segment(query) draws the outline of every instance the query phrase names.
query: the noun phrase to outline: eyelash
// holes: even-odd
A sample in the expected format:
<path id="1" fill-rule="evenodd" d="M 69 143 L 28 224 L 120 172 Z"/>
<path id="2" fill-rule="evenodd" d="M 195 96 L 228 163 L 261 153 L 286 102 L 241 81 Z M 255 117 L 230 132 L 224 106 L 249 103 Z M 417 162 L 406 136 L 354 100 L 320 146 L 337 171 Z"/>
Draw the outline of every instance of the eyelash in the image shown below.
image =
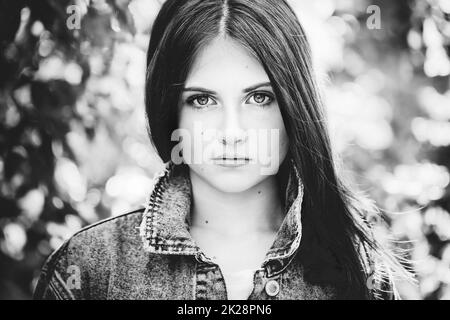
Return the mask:
<path id="1" fill-rule="evenodd" d="M 209 105 L 199 106 L 194 105 L 194 101 L 200 98 L 204 98 L 205 97 L 211 99 L 213 99 L 207 94 L 199 94 L 189 97 L 186 101 L 186 103 L 190 106 L 196 109 L 203 109 L 207 107 Z M 257 91 L 259 92 L 254 92 L 249 98 L 253 97 L 256 95 L 262 95 L 268 98 L 269 101 L 265 103 L 261 103 L 261 104 L 256 103 L 254 104 L 261 106 L 259 107 L 264 108 L 266 107 L 274 101 L 276 99 L 270 94 L 265 92 Z"/>

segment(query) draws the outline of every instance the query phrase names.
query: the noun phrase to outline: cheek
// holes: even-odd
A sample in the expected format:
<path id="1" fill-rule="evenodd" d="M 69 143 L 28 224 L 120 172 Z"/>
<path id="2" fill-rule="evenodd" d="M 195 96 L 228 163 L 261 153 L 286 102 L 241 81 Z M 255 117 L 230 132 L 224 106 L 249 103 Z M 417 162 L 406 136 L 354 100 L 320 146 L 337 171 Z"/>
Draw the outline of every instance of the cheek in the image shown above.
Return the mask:
<path id="1" fill-rule="evenodd" d="M 269 175 L 276 174 L 280 165 L 285 159 L 289 149 L 289 139 L 280 110 L 276 109 L 261 115 L 257 121 L 252 121 L 251 124 L 255 124 L 262 134 L 259 134 L 255 139 L 256 143 L 251 143 L 252 147 L 257 145 L 257 150 L 254 150 L 252 154 L 257 155 L 258 163 L 260 166 L 263 175 Z"/>
<path id="2" fill-rule="evenodd" d="M 281 129 L 280 138 L 280 158 L 281 162 L 283 161 L 288 151 L 289 147 L 289 138 L 287 134 L 286 130 L 283 125 L 283 128 Z"/>
<path id="3" fill-rule="evenodd" d="M 192 112 L 188 112 L 185 108 L 181 108 L 181 109 L 179 112 L 178 128 L 181 128 L 189 130 L 193 125 L 194 119 L 195 119 L 191 113 Z"/>
<path id="4" fill-rule="evenodd" d="M 182 153 L 185 163 L 192 165 L 193 164 L 199 164 L 205 160 L 207 147 L 211 140 L 211 134 L 215 121 L 210 115 L 200 113 L 200 112 L 188 110 L 182 110 L 180 113 L 178 125 L 178 130 L 182 132 L 183 138 L 179 144 L 182 150 Z"/>
<path id="5" fill-rule="evenodd" d="M 186 108 L 181 111 L 179 116 L 178 127 L 188 130 L 192 132 L 196 131 L 197 132 L 210 130 L 216 128 L 219 118 L 217 113 L 211 112 L 196 111 Z"/>
<path id="6" fill-rule="evenodd" d="M 278 152 L 279 152 L 280 156 L 284 156 L 287 152 L 289 147 L 289 138 L 284 123 L 281 113 L 277 106 L 267 117 L 264 122 L 264 127 L 271 130 L 276 130 L 278 139 L 270 140 L 273 144 L 276 140 Z"/>
<path id="7" fill-rule="evenodd" d="M 281 116 L 281 112 L 278 107 L 277 113 L 273 120 L 275 121 L 274 125 L 279 131 L 279 137 L 280 155 L 284 155 L 286 154 L 289 147 L 289 139 L 286 128 L 285 127 L 282 115 Z"/>

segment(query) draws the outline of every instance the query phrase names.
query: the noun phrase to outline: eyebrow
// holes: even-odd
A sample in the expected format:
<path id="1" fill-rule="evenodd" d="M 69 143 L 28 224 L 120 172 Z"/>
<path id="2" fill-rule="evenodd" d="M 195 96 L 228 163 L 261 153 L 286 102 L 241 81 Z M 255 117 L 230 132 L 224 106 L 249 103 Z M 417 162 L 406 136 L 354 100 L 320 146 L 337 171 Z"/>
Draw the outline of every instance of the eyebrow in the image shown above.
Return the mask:
<path id="1" fill-rule="evenodd" d="M 182 90 L 184 91 L 199 91 L 207 93 L 213 95 L 217 95 L 217 93 L 216 92 L 205 88 L 199 87 L 187 87 Z M 269 82 L 265 82 L 257 84 L 256 84 L 243 90 L 243 93 L 247 93 L 254 90 L 259 88 L 262 87 L 270 86 L 271 88 L 271 83 Z"/>

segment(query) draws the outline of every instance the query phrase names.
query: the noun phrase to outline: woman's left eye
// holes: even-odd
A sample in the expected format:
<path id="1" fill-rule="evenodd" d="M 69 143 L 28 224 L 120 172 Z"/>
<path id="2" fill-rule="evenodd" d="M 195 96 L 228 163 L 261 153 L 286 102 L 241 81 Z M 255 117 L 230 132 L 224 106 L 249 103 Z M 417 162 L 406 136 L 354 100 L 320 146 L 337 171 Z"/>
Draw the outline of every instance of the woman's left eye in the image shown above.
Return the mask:
<path id="1" fill-rule="evenodd" d="M 274 99 L 271 95 L 261 92 L 256 92 L 258 93 L 254 93 L 247 101 L 247 102 L 263 106 L 270 104 Z"/>

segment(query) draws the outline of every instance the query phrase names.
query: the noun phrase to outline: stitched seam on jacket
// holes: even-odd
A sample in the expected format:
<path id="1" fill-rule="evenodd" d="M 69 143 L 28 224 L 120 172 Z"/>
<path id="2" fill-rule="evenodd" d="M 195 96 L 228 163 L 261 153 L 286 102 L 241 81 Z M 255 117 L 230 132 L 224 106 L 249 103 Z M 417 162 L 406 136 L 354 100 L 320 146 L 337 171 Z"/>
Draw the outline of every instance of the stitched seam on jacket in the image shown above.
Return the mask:
<path id="1" fill-rule="evenodd" d="M 63 300 L 67 300 L 67 299 L 71 300 L 75 300 L 75 298 L 71 291 L 67 288 L 65 283 L 58 271 L 55 270 L 51 279 L 50 278 L 49 287 L 53 289 L 54 294 L 55 292 L 55 296 L 57 295 L 59 299 Z"/>
<path id="2" fill-rule="evenodd" d="M 161 194 L 168 179 L 174 164 L 172 162 L 168 162 L 164 170 L 156 174 L 154 178 L 154 188 L 147 200 L 140 228 L 140 233 L 144 243 L 144 248 L 148 251 L 152 252 L 154 251 L 160 253 L 163 251 L 168 254 L 180 254 L 189 255 L 194 254 L 198 251 L 197 247 L 187 244 L 189 240 L 182 240 L 160 239 L 157 234 L 158 220 L 159 209 L 162 201 Z M 179 248 L 180 245 L 184 245 L 184 248 Z"/>

